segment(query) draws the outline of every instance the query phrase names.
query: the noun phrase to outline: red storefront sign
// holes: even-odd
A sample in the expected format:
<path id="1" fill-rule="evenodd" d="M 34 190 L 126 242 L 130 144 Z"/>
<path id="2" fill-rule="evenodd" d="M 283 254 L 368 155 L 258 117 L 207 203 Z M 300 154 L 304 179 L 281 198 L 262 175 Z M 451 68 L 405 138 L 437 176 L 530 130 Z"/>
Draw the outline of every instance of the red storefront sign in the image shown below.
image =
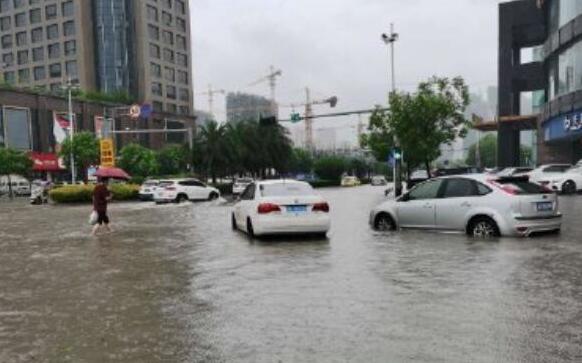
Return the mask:
<path id="1" fill-rule="evenodd" d="M 45 153 L 33 152 L 29 154 L 33 162 L 33 171 L 44 172 L 58 172 L 63 170 L 59 165 L 59 160 L 57 155 L 52 153 Z"/>

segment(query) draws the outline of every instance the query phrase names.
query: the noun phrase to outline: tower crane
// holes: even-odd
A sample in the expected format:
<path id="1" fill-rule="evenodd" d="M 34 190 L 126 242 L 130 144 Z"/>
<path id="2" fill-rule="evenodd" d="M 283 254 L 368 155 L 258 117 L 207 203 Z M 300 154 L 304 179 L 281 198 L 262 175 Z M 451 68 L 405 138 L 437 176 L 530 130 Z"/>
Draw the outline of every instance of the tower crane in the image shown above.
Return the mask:
<path id="1" fill-rule="evenodd" d="M 247 85 L 247 87 L 251 87 L 267 81 L 269 82 L 271 103 L 272 102 L 274 106 L 276 102 L 276 82 L 277 78 L 282 76 L 282 70 L 275 70 L 274 66 L 270 66 L 269 74 Z"/>
<path id="2" fill-rule="evenodd" d="M 223 95 L 227 92 L 223 89 L 214 90 L 210 84 L 208 86 L 208 91 L 196 93 L 196 95 L 203 95 L 208 97 L 208 111 L 213 117 L 214 115 L 213 111 L 214 95 L 219 94 Z"/>
<path id="3" fill-rule="evenodd" d="M 294 103 L 286 105 L 281 105 L 281 107 L 289 107 L 293 109 L 297 107 L 305 107 L 305 113 L 304 117 L 305 121 L 305 145 L 308 150 L 312 151 L 314 150 L 313 129 L 313 106 L 323 104 L 329 104 L 332 109 L 337 105 L 338 99 L 336 96 L 333 96 L 325 99 L 317 100 L 311 100 L 311 94 L 310 90 L 307 86 L 305 89 L 306 95 L 306 101 L 303 103 Z"/>

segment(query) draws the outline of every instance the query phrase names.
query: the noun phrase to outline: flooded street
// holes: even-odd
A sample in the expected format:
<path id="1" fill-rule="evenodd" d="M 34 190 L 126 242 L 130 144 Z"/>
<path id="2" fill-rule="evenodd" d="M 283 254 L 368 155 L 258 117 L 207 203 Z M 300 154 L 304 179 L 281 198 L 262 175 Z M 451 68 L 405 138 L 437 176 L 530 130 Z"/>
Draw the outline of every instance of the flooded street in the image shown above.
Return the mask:
<path id="1" fill-rule="evenodd" d="M 562 234 L 526 239 L 475 240 L 462 235 L 419 232 L 377 233 L 367 225 L 368 212 L 383 199 L 383 190 L 367 186 L 358 188 L 320 190 L 331 204 L 332 228 L 328 239 L 286 238 L 256 242 L 230 228 L 231 204 L 221 202 L 157 206 L 152 203 L 115 204 L 110 208 L 114 233 L 96 238 L 87 237 L 91 228 L 87 223 L 90 207 L 29 206 L 22 203 L 0 202 L 0 362 L 581 362 L 582 356 L 582 228 L 579 213 L 582 208 L 582 196 L 560 199 L 565 222 Z"/>

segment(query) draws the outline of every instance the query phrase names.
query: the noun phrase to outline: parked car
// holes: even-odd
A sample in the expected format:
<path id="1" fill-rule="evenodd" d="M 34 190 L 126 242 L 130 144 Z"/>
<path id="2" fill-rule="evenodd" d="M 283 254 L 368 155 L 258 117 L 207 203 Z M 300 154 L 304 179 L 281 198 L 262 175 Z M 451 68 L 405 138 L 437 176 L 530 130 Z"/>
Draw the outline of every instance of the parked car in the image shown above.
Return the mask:
<path id="1" fill-rule="evenodd" d="M 174 179 L 172 180 L 162 180 L 156 188 L 154 192 L 154 201 L 159 204 L 160 203 L 176 202 L 178 203 L 190 200 L 190 201 L 203 200 L 212 200 L 220 198 L 220 193 L 218 189 L 209 186 L 196 179 Z"/>
<path id="2" fill-rule="evenodd" d="M 563 193 L 564 194 L 574 194 L 582 190 L 582 166 L 575 166 L 562 172 L 558 172 L 544 173 L 536 179 L 537 183 L 554 191 Z"/>
<path id="3" fill-rule="evenodd" d="M 404 228 L 409 228 L 464 232 L 475 237 L 514 236 L 528 236 L 533 233 L 549 231 L 560 231 L 562 216 L 559 211 L 557 195 L 548 189 L 528 181 L 526 177 L 514 177 L 502 178 L 479 174 L 472 175 L 452 176 L 435 178 L 422 183 L 398 199 L 384 202 L 370 213 L 370 223 L 373 228 L 380 230 L 394 230 Z"/>
<path id="4" fill-rule="evenodd" d="M 573 166 L 569 164 L 546 164 L 538 167 L 527 174 L 531 182 L 538 183 L 543 180 L 547 180 L 555 176 L 558 176 Z"/>
<path id="5" fill-rule="evenodd" d="M 157 187 L 159 186 L 160 182 L 159 180 L 146 180 L 141 186 L 139 192 L 139 199 L 143 201 L 150 201 L 154 200 L 154 194 Z"/>
<path id="6" fill-rule="evenodd" d="M 251 178 L 239 178 L 234 180 L 232 191 L 234 196 L 235 195 L 239 195 L 245 190 L 247 186 L 253 183 L 255 181 Z"/>
<path id="7" fill-rule="evenodd" d="M 529 167 L 511 167 L 509 168 L 505 168 L 495 174 L 500 177 L 520 176 L 524 176 L 533 171 L 533 168 Z"/>
<path id="8" fill-rule="evenodd" d="M 307 234 L 326 234 L 330 227 L 329 206 L 325 199 L 318 195 L 308 183 L 304 182 L 288 180 L 271 180 L 269 181 L 261 181 L 250 184 L 241 195 L 240 199 L 234 207 L 232 215 L 232 228 L 244 231 L 251 236 L 259 236 L 275 234 L 292 234 L 296 233 Z"/>
<path id="9" fill-rule="evenodd" d="M 470 166 L 465 167 L 445 168 L 440 168 L 435 171 L 434 174 L 435 177 L 445 176 L 458 175 L 477 174 L 482 173 L 483 170 L 481 168 Z"/>
<path id="10" fill-rule="evenodd" d="M 357 177 L 353 176 L 344 176 L 341 181 L 341 186 L 344 187 L 352 187 L 361 185 L 361 183 L 359 179 Z"/>
<path id="11" fill-rule="evenodd" d="M 386 177 L 385 177 L 381 175 L 377 176 L 373 176 L 371 179 L 371 185 L 374 186 L 384 186 L 388 184 Z"/>

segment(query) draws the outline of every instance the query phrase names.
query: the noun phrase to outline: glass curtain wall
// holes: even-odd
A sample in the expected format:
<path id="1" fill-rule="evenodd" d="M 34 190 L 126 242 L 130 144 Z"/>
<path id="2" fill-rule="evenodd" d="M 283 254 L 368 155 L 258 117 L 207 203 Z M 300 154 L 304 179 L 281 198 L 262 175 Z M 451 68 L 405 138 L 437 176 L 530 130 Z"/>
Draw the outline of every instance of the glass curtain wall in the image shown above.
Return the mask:
<path id="1" fill-rule="evenodd" d="M 549 62 L 548 84 L 549 86 L 549 99 L 551 100 L 559 96 L 575 91 L 582 90 L 582 42 L 579 42 L 564 51 Z"/>
<path id="2" fill-rule="evenodd" d="M 550 33 L 553 33 L 559 30 L 559 29 L 578 16 L 582 14 L 582 1 L 578 0 L 555 0 L 550 2 L 549 21 Z"/>

